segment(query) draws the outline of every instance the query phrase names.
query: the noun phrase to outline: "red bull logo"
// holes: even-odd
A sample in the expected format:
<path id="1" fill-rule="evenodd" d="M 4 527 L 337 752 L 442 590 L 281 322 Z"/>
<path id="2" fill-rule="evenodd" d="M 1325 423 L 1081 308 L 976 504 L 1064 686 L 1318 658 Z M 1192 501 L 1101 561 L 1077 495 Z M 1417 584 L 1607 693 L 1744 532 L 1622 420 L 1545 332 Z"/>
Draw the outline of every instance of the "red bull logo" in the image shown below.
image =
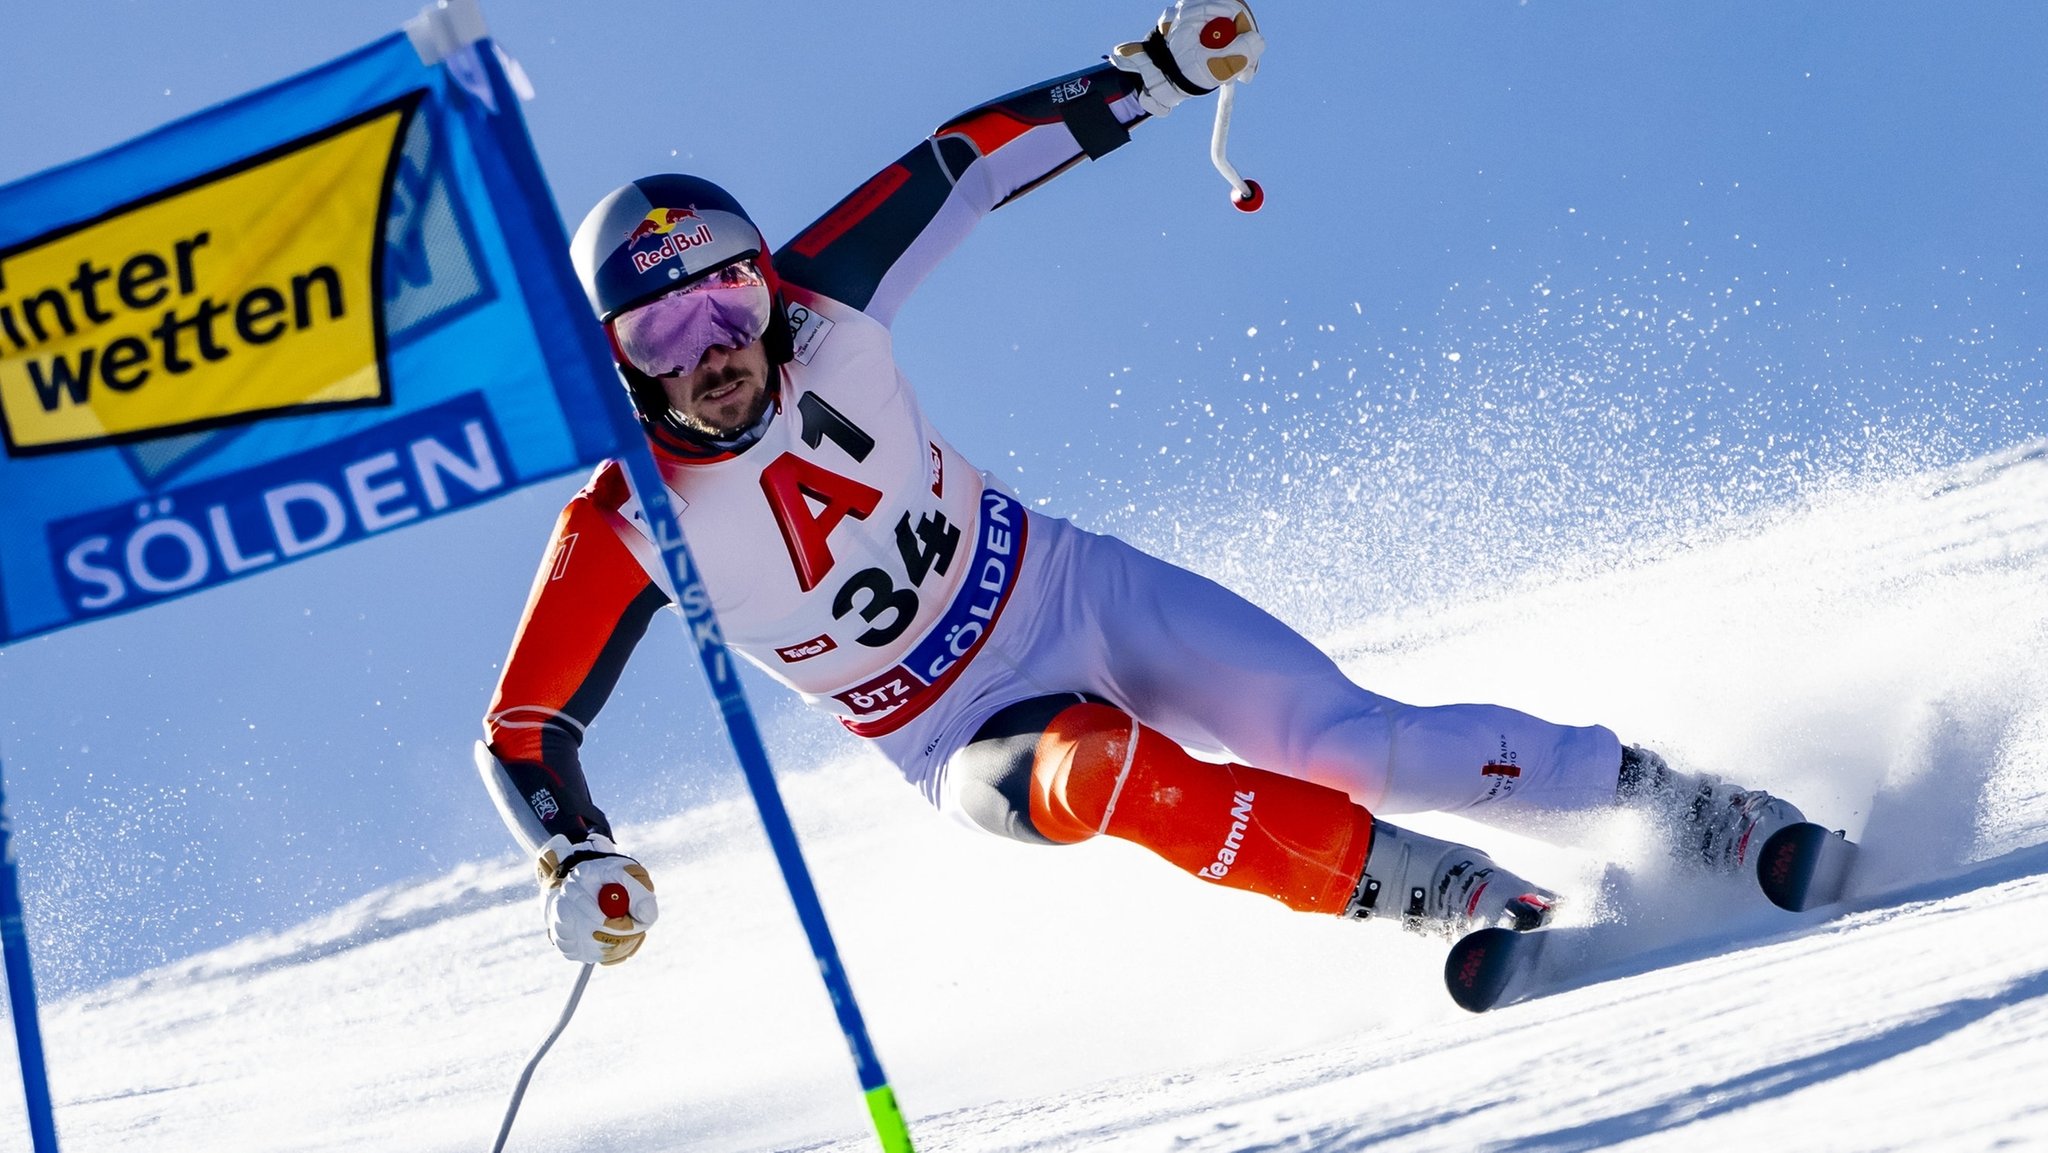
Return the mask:
<path id="1" fill-rule="evenodd" d="M 648 237 L 669 234 L 680 224 L 688 220 L 702 220 L 692 208 L 657 208 L 647 214 L 628 235 L 627 244 L 633 245 Z"/>
<path id="2" fill-rule="evenodd" d="M 714 238 L 714 233 L 693 208 L 656 208 L 640 221 L 629 234 L 627 242 L 630 248 L 658 236 L 662 242 L 652 249 L 632 251 L 632 259 L 636 272 L 644 273 L 673 258 L 679 257 L 690 249 L 710 244 Z M 683 231 L 689 221 L 697 221 L 696 228 Z"/>

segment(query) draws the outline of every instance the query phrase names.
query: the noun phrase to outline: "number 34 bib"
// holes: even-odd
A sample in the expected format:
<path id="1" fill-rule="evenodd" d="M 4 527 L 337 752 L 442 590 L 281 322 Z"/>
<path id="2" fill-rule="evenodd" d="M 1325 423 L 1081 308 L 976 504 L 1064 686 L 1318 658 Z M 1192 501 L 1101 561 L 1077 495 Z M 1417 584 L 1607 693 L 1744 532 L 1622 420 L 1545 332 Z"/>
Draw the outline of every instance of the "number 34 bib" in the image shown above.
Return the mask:
<path id="1" fill-rule="evenodd" d="M 685 537 L 708 546 L 694 555 L 729 645 L 862 736 L 879 736 L 900 726 L 929 706 L 980 648 L 1000 616 L 1016 577 L 1025 541 L 1025 510 L 1012 497 L 984 485 L 981 475 L 931 428 L 895 364 L 887 328 L 826 298 L 806 298 L 791 313 L 805 318 L 796 361 L 783 366 L 779 412 L 761 440 L 740 455 L 707 461 L 661 460 L 667 485 L 681 501 Z"/>

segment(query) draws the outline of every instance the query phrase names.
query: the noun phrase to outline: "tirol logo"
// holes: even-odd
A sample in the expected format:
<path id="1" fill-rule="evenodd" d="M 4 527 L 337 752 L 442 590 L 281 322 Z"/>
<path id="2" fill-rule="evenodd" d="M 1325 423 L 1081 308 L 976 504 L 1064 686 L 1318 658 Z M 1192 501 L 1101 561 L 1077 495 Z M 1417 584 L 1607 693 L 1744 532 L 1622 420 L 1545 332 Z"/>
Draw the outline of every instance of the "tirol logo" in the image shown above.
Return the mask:
<path id="1" fill-rule="evenodd" d="M 0 252 L 0 427 L 9 455 L 26 456 L 143 440 L 246 422 L 274 414 L 389 402 L 381 296 L 385 195 L 417 97 L 410 97 Z"/>
<path id="2" fill-rule="evenodd" d="M 796 663 L 834 650 L 838 646 L 828 635 L 822 634 L 804 642 L 775 650 L 779 658 L 787 663 Z"/>
<path id="3" fill-rule="evenodd" d="M 630 232 L 626 241 L 629 248 L 635 248 L 648 239 L 660 237 L 662 242 L 655 248 L 644 251 L 635 250 L 631 253 L 635 271 L 645 273 L 667 260 L 678 256 L 690 249 L 711 243 L 715 234 L 693 208 L 656 208 L 648 213 Z M 677 231 L 693 219 L 698 225 L 689 231 Z"/>

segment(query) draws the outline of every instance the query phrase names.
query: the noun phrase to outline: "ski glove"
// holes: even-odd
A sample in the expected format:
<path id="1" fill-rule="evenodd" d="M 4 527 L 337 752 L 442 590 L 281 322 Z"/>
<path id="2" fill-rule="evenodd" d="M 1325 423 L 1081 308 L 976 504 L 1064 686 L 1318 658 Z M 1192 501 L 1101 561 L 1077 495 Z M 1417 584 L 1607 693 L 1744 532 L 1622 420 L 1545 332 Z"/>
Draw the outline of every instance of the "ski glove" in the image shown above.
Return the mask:
<path id="1" fill-rule="evenodd" d="M 1149 113 L 1162 116 L 1187 97 L 1211 92 L 1225 82 L 1251 80 L 1266 45 L 1248 6 L 1240 0 L 1178 0 L 1173 8 L 1162 14 L 1156 30 L 1143 41 L 1119 44 L 1108 57 L 1115 67 L 1138 74 L 1142 83 L 1140 105 Z"/>
<path id="2" fill-rule="evenodd" d="M 570 961 L 611 965 L 626 960 L 637 951 L 659 912 L 649 873 L 639 862 L 619 852 L 607 837 L 594 833 L 585 841 L 573 843 L 558 833 L 542 846 L 537 862 L 545 920 L 552 943 Z"/>

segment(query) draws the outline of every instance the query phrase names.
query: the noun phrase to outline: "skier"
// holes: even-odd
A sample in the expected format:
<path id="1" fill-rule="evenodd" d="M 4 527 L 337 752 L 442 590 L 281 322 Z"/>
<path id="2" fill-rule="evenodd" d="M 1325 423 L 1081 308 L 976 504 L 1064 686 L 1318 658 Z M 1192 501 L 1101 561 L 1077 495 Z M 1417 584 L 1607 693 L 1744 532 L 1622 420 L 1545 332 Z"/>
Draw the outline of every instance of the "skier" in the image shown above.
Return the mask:
<path id="1" fill-rule="evenodd" d="M 1306 640 L 1237 594 L 1122 543 L 1031 510 L 972 466 L 928 424 L 894 360 L 890 324 L 912 290 L 982 217 L 1079 162 L 1120 148 L 1138 123 L 1256 73 L 1265 41 L 1242 0 L 1180 0 L 1142 41 L 1116 46 L 1104 63 L 999 98 L 953 118 L 773 252 L 736 199 L 696 176 L 651 175 L 605 196 L 574 234 L 573 258 L 685 527 L 728 644 L 879 749 L 941 812 L 982 830 L 1037 845 L 1071 844 L 1104 835 L 1139 843 L 1196 878 L 1330 916 L 1385 919 L 1448 936 L 1481 924 L 1530 929 L 1549 921 L 1556 895 L 1467 847 L 1404 829 L 1375 814 L 1444 810 L 1513 828 L 1537 814 L 1627 803 L 1661 814 L 1681 850 L 1704 868 L 1734 871 L 1773 829 L 1801 818 L 1784 800 L 1678 771 L 1600 727 L 1566 727 L 1494 705 L 1409 706 L 1360 688 Z M 549 936 L 568 959 L 613 964 L 634 954 L 659 911 L 648 870 L 619 849 L 579 767 L 579 745 L 651 617 L 672 595 L 619 463 L 606 463 L 560 515 L 486 717 L 476 761 L 507 823 L 538 864 Z M 1190 748 L 1228 753 L 1227 764 L 1189 755 Z"/>

